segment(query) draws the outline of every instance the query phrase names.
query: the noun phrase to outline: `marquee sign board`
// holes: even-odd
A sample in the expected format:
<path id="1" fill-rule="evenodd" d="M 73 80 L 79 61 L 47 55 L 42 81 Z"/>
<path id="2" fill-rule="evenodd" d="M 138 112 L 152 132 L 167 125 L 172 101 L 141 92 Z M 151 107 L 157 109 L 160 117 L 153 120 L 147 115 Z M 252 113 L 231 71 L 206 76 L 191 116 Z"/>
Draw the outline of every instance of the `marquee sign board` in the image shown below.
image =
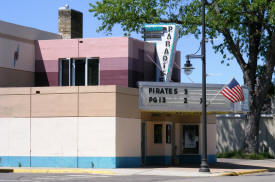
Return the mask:
<path id="1" fill-rule="evenodd" d="M 163 82 L 163 81 L 167 82 L 171 80 L 172 71 L 174 63 L 177 42 L 179 34 L 179 29 L 178 25 L 174 24 L 146 24 L 144 27 L 144 40 L 147 42 L 155 43 L 156 45 L 156 53 L 157 51 L 156 60 L 157 65 L 158 63 L 158 67 L 156 70 L 156 80 L 159 81 Z"/>
<path id="2" fill-rule="evenodd" d="M 146 82 L 138 82 L 139 90 L 139 109 L 146 111 L 187 111 L 200 112 L 202 107 L 201 105 L 202 101 L 202 89 L 201 84 L 191 83 L 184 83 Z M 246 107 L 248 106 L 244 106 L 244 103 L 239 103 L 233 104 L 221 94 L 218 94 L 224 85 L 220 84 L 207 84 L 206 94 L 207 100 L 207 111 L 236 112 L 247 111 L 242 108 Z M 240 107 L 236 107 L 236 105 L 240 105 Z M 247 97 L 244 98 L 247 100 Z M 238 110 L 235 109 L 238 108 Z"/>

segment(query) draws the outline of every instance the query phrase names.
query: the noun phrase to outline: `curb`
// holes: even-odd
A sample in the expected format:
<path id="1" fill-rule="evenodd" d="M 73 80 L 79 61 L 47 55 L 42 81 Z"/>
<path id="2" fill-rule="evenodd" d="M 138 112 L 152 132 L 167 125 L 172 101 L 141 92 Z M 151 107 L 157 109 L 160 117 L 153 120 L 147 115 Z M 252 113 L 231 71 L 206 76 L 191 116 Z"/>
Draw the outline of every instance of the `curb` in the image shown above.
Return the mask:
<path id="1" fill-rule="evenodd" d="M 37 169 L 19 168 L 14 168 L 12 169 L 0 169 L 0 173 L 70 173 L 87 174 L 100 174 L 111 175 L 115 175 L 116 173 L 112 171 L 104 170 L 100 170 L 82 169 Z"/>
<path id="2" fill-rule="evenodd" d="M 250 174 L 265 172 L 267 172 L 270 170 L 266 169 L 259 169 L 255 170 L 251 170 L 245 171 L 235 172 L 225 173 L 218 175 L 214 175 L 217 176 L 236 176 Z"/>

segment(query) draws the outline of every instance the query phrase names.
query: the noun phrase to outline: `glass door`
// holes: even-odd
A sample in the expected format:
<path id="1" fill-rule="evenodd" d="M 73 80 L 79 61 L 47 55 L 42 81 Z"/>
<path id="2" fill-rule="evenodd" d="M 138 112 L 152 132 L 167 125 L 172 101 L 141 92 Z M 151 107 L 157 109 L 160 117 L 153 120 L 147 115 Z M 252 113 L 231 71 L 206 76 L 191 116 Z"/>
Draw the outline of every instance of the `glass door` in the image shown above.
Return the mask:
<path id="1" fill-rule="evenodd" d="M 199 125 L 182 125 L 182 153 L 185 154 L 198 154 L 199 152 Z"/>

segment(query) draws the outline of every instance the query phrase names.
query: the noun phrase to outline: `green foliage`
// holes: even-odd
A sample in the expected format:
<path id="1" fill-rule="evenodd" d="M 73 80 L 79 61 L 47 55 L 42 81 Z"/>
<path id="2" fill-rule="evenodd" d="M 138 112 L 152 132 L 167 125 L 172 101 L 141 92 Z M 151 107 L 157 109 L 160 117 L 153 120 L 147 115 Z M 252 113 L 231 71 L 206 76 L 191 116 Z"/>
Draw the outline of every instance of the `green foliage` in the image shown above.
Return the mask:
<path id="1" fill-rule="evenodd" d="M 256 160 L 271 159 L 275 159 L 273 158 L 275 157 L 270 154 L 266 152 L 262 153 L 254 154 L 256 153 L 245 153 L 241 151 L 233 151 L 231 152 L 218 153 L 217 155 L 217 158 L 227 158 L 244 159 L 251 159 Z"/>
<path id="2" fill-rule="evenodd" d="M 103 0 L 90 3 L 90 10 L 96 18 L 102 22 L 101 26 L 96 30 L 101 31 L 105 30 L 107 34 L 111 33 L 112 29 L 115 24 L 120 24 L 122 28 L 128 35 L 132 32 L 140 33 L 145 23 L 176 23 L 182 26 L 181 27 L 180 36 L 192 34 L 196 37 L 201 33 L 200 28 L 202 19 L 201 18 L 201 0 L 116 0 Z M 239 44 L 240 52 L 248 57 L 249 53 L 249 24 L 254 23 L 263 23 L 265 29 L 254 32 L 261 37 L 260 48 L 260 55 L 264 61 L 266 54 L 266 48 L 270 40 L 267 32 L 275 28 L 275 1 L 265 0 L 256 0 L 252 1 L 248 0 L 212 0 L 211 3 L 206 3 L 206 21 L 207 27 L 206 31 L 209 39 L 214 40 L 223 33 L 226 29 L 230 30 L 233 40 Z M 218 52 L 222 53 L 224 58 L 222 62 L 233 60 L 232 56 L 226 56 L 227 51 L 232 52 L 228 45 L 228 41 L 226 39 L 216 44 L 212 47 Z"/>

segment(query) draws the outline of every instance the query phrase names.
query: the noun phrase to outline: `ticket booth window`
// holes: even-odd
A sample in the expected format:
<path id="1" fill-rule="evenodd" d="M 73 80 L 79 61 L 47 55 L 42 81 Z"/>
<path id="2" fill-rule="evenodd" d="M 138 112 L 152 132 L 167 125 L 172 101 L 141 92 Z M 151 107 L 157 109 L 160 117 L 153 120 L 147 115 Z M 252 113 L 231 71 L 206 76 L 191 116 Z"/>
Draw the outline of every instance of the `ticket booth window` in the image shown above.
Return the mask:
<path id="1" fill-rule="evenodd" d="M 74 59 L 68 58 L 66 59 L 60 59 L 59 62 L 59 85 L 62 86 L 76 86 L 99 85 L 99 60 L 94 58 L 88 58 Z"/>
<path id="2" fill-rule="evenodd" d="M 154 124 L 154 143 L 157 144 L 161 144 L 162 142 L 162 124 Z"/>
<path id="3" fill-rule="evenodd" d="M 197 125 L 182 125 L 182 144 L 183 154 L 198 154 L 199 152 L 199 126 Z"/>

